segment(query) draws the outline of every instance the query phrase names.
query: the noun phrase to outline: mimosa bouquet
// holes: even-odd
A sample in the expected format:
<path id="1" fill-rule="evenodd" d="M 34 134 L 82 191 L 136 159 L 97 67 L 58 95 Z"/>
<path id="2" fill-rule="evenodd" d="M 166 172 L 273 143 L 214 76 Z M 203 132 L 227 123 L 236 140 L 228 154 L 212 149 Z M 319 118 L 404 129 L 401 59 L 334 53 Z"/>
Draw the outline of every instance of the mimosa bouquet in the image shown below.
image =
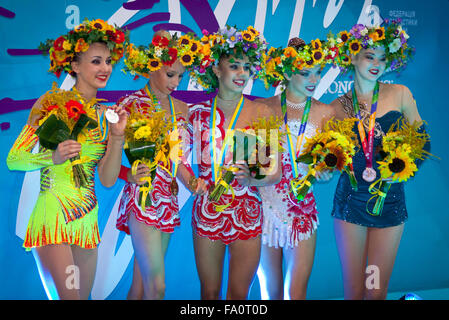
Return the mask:
<path id="1" fill-rule="evenodd" d="M 233 149 L 233 163 L 240 161 L 245 161 L 248 165 L 250 171 L 255 179 L 263 179 L 266 175 L 263 173 L 269 173 L 274 167 L 274 161 L 271 161 L 275 156 L 274 152 L 282 151 L 281 137 L 286 134 L 281 133 L 279 129 L 283 122 L 277 117 L 272 117 L 268 118 L 258 118 L 251 123 L 247 129 L 237 129 L 232 137 L 233 140 L 231 144 Z M 230 185 L 234 178 L 234 174 L 238 169 L 232 165 L 226 168 L 221 168 L 224 173 L 209 195 L 209 200 L 215 202 L 219 200 L 222 194 L 231 188 Z"/>
<path id="2" fill-rule="evenodd" d="M 410 124 L 403 119 L 402 121 L 399 120 L 391 126 L 389 130 L 382 140 L 382 148 L 378 153 L 381 160 L 378 161 L 381 178 L 369 186 L 369 192 L 374 195 L 371 199 L 376 198 L 376 202 L 372 212 L 367 211 L 372 215 L 377 216 L 381 214 L 386 196 L 391 186 L 391 183 L 398 182 L 405 182 L 418 171 L 416 160 L 423 160 L 431 155 L 424 147 L 430 138 L 428 134 L 419 130 L 421 123 L 417 122 Z M 375 187 L 379 184 L 378 188 Z"/>
<path id="3" fill-rule="evenodd" d="M 37 116 L 37 124 L 39 126 L 35 133 L 39 138 L 40 145 L 50 150 L 56 150 L 59 143 L 69 140 L 74 140 L 81 143 L 85 141 L 91 129 L 98 127 L 96 111 L 94 107 L 98 100 L 94 99 L 87 103 L 82 98 L 75 88 L 70 91 L 66 91 L 58 88 L 56 83 L 53 83 L 52 89 L 45 94 L 41 101 L 42 108 L 32 113 L 32 117 Z M 72 180 L 76 188 L 87 187 L 87 177 L 82 164 L 89 161 L 89 157 L 83 157 L 77 156 L 70 159 L 72 168 L 71 175 Z"/>
<path id="4" fill-rule="evenodd" d="M 136 175 L 138 164 L 143 163 L 148 167 L 151 173 L 150 176 L 142 178 L 146 183 L 140 187 L 139 201 L 143 209 L 152 205 L 151 200 L 148 194 L 152 189 L 152 181 L 155 176 L 155 170 L 158 165 L 168 170 L 169 162 L 170 158 L 179 156 L 180 149 L 179 148 L 180 139 L 177 130 L 173 130 L 174 126 L 173 123 L 165 118 L 165 111 L 154 109 L 149 112 L 141 113 L 131 109 L 131 111 L 125 131 L 125 141 L 124 150 L 131 166 L 132 174 Z"/>
<path id="5" fill-rule="evenodd" d="M 307 164 L 309 169 L 307 174 L 300 179 L 295 179 L 291 180 L 291 190 L 298 201 L 303 201 L 311 186 L 316 180 L 316 174 L 319 172 L 339 170 L 340 172 L 345 171 L 349 176 L 352 188 L 357 189 L 357 182 L 352 167 L 352 159 L 358 146 L 357 137 L 352 129 L 356 119 L 335 120 L 331 119 L 325 125 L 322 132 L 317 132 L 317 134 L 311 138 L 306 138 L 306 142 L 303 151 L 296 161 L 299 163 Z"/>

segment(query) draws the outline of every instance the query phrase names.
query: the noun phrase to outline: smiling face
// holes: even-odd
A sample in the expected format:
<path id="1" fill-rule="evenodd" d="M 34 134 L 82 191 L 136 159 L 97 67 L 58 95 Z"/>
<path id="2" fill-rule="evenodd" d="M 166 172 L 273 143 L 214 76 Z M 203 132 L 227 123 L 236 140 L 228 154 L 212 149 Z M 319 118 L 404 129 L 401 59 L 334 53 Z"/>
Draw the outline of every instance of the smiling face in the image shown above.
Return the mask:
<path id="1" fill-rule="evenodd" d="M 314 93 L 318 84 L 321 79 L 321 75 L 322 69 L 319 65 L 312 68 L 305 68 L 300 70 L 289 78 L 289 82 L 288 87 L 289 91 L 299 97 L 311 97 Z"/>
<path id="2" fill-rule="evenodd" d="M 155 71 L 150 74 L 150 86 L 154 93 L 158 96 L 167 96 L 173 92 L 177 87 L 181 81 L 185 71 L 185 67 L 177 60 L 173 64 L 172 66 L 162 66 L 159 70 Z"/>
<path id="3" fill-rule="evenodd" d="M 240 95 L 247 83 L 250 77 L 250 65 L 248 57 L 244 56 L 241 60 L 232 56 L 220 58 L 219 66 L 213 66 L 213 71 L 218 78 L 219 86 L 219 90 L 222 94 L 227 95 Z"/>
<path id="4" fill-rule="evenodd" d="M 112 60 L 110 51 L 106 45 L 102 43 L 92 43 L 89 47 L 89 49 L 80 55 L 76 60 L 72 62 L 72 68 L 76 75 L 76 84 L 79 89 L 95 90 L 105 87 L 112 71 Z"/>
<path id="5" fill-rule="evenodd" d="M 354 65 L 355 73 L 357 76 L 369 81 L 377 81 L 383 74 L 386 68 L 386 58 L 385 49 L 381 46 L 378 47 L 363 49 L 352 59 L 352 64 Z"/>

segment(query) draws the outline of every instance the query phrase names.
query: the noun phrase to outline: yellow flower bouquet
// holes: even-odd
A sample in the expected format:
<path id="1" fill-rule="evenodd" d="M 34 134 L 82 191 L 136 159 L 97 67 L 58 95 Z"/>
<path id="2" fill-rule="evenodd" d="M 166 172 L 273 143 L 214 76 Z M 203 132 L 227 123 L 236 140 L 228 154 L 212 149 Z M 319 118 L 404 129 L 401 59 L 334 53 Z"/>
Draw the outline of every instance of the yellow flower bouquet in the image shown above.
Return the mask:
<path id="1" fill-rule="evenodd" d="M 310 138 L 306 138 L 306 142 L 302 153 L 297 159 L 297 163 L 304 163 L 308 165 L 309 169 L 307 174 L 300 179 L 293 179 L 291 182 L 291 190 L 298 201 L 303 201 L 311 186 L 316 180 L 316 175 L 318 172 L 339 170 L 340 172 L 344 171 L 348 173 L 352 187 L 357 190 L 357 183 L 352 168 L 352 159 L 358 146 L 357 137 L 352 129 L 356 119 L 335 120 L 331 119 L 325 125 L 321 132 L 317 131 L 317 134 Z"/>
<path id="2" fill-rule="evenodd" d="M 387 133 L 382 140 L 382 148 L 378 153 L 380 160 L 378 161 L 381 178 L 369 186 L 370 193 L 374 195 L 371 199 L 376 198 L 376 202 L 372 212 L 367 211 L 372 215 L 376 216 L 381 214 L 386 196 L 392 183 L 397 182 L 404 182 L 411 178 L 418 169 L 416 163 L 416 159 L 423 160 L 431 154 L 423 148 L 429 140 L 429 135 L 425 132 L 420 132 L 419 128 L 421 127 L 422 123 L 416 122 L 409 124 L 405 120 L 399 121 L 392 125 Z M 379 184 L 378 188 L 375 187 Z"/>
<path id="3" fill-rule="evenodd" d="M 173 130 L 174 126 L 172 122 L 166 119 L 165 115 L 165 111 L 153 109 L 143 113 L 138 112 L 132 109 L 129 116 L 127 126 L 125 130 L 125 141 L 124 150 L 131 166 L 132 174 L 136 175 L 138 164 L 143 163 L 148 167 L 151 173 L 148 177 L 142 178 L 146 183 L 140 187 L 139 201 L 143 209 L 152 205 L 150 197 L 147 196 L 152 187 L 152 181 L 155 176 L 155 169 L 159 166 L 167 168 L 169 164 L 169 160 L 174 154 L 179 155 L 179 149 L 176 148 L 180 142 L 177 130 Z"/>
<path id="4" fill-rule="evenodd" d="M 98 127 L 96 111 L 94 107 L 98 100 L 94 99 L 87 103 L 82 99 L 78 91 L 74 88 L 70 91 L 66 91 L 58 88 L 56 83 L 53 83 L 52 89 L 45 94 L 41 101 L 42 108 L 38 110 L 34 108 L 31 116 L 37 118 L 36 124 L 38 127 L 36 134 L 39 138 L 40 145 L 49 150 L 56 150 L 59 143 L 68 140 L 74 140 L 81 143 L 86 140 L 90 130 Z M 71 174 L 72 180 L 76 188 L 87 187 L 87 177 L 82 164 L 90 160 L 86 157 L 80 157 L 79 155 L 70 159 L 72 169 Z"/>

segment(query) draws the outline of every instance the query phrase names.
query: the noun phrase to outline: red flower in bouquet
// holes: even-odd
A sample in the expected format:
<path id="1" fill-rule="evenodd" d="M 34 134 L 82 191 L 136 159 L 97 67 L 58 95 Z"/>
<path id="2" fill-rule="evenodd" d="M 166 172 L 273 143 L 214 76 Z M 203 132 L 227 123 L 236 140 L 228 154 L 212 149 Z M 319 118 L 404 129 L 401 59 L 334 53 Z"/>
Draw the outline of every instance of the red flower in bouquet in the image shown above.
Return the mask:
<path id="1" fill-rule="evenodd" d="M 59 108 L 58 105 L 52 105 L 48 107 L 47 110 L 49 112 L 55 109 Z"/>
<path id="2" fill-rule="evenodd" d="M 83 108 L 83 105 L 77 101 L 73 100 L 69 100 L 65 105 L 66 108 L 68 112 L 68 115 L 70 119 L 74 119 L 76 121 L 78 120 L 81 114 L 86 114 L 86 112 Z"/>

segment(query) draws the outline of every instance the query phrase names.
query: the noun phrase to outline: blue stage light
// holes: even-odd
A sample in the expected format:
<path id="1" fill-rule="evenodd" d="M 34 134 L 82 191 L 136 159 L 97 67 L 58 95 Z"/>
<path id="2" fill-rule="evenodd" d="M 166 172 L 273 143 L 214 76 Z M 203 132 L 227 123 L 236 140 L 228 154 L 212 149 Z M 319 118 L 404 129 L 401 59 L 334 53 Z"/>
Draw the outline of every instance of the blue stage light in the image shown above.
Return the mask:
<path id="1" fill-rule="evenodd" d="M 422 298 L 417 295 L 413 293 L 408 293 L 406 294 L 399 299 L 400 300 L 422 300 Z"/>

